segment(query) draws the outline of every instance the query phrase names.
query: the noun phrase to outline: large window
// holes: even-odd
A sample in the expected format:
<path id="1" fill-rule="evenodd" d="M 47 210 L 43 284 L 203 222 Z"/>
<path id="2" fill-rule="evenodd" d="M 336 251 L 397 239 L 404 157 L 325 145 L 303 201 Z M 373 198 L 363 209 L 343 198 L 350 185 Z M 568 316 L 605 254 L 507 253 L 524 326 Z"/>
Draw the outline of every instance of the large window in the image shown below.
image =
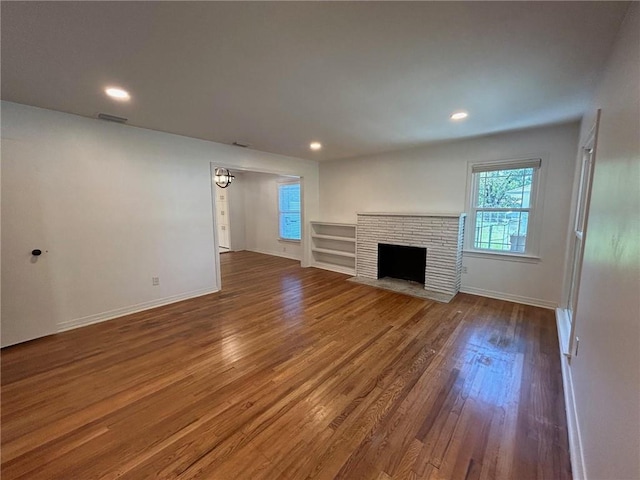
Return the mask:
<path id="1" fill-rule="evenodd" d="M 284 183 L 278 184 L 278 198 L 279 220 L 279 235 L 281 240 L 292 240 L 297 241 L 301 240 L 301 198 L 300 185 L 297 181 L 296 183 Z"/>
<path id="2" fill-rule="evenodd" d="M 469 246 L 472 250 L 518 254 L 532 254 L 533 220 L 533 212 L 536 201 L 538 175 L 541 164 L 540 158 L 522 161 L 476 164 L 471 166 L 471 181 L 470 216 L 468 226 L 472 237 Z"/>

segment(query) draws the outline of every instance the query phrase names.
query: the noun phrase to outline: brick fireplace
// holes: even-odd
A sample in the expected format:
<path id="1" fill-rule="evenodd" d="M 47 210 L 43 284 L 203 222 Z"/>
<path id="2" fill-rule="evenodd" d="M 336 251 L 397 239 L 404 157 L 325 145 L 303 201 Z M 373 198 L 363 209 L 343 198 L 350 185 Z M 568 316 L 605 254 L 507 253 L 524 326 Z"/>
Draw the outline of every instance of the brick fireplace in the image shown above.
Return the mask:
<path id="1" fill-rule="evenodd" d="M 462 263 L 462 249 L 465 214 L 377 213 L 357 213 L 356 277 L 374 280 L 378 278 L 378 266 L 379 244 L 389 244 L 403 246 L 426 248 L 426 258 L 424 290 L 448 294 L 451 298 L 460 290 Z"/>

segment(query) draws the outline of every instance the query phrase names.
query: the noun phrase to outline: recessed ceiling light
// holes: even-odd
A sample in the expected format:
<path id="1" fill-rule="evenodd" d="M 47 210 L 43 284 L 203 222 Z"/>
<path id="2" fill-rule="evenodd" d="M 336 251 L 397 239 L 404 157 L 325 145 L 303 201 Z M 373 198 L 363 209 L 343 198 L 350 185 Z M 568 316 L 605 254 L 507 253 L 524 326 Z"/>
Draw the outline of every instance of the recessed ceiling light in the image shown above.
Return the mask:
<path id="1" fill-rule="evenodd" d="M 464 119 L 468 117 L 468 113 L 463 111 L 458 111 L 460 112 L 455 112 L 449 117 L 453 120 L 460 120 Z"/>
<path id="2" fill-rule="evenodd" d="M 321 149 L 322 147 L 321 143 L 317 142 L 312 142 L 310 145 L 310 149 L 316 151 Z"/>
<path id="3" fill-rule="evenodd" d="M 129 100 L 130 96 L 128 92 L 122 89 L 118 88 L 110 87 L 105 90 L 105 93 L 109 96 L 115 99 L 120 100 Z"/>

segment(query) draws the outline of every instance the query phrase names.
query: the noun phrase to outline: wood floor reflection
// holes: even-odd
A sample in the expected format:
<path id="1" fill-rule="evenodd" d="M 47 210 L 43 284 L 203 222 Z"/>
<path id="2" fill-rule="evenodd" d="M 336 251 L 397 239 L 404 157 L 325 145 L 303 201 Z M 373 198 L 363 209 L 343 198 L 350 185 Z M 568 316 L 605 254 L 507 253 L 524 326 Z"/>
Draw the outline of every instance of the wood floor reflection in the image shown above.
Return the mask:
<path id="1" fill-rule="evenodd" d="M 246 252 L 222 255 L 223 291 L 2 350 L 2 479 L 257 479 L 571 479 L 557 338 L 553 311 L 459 293 L 448 305 L 347 282 L 344 275 L 299 266 L 295 261 Z"/>

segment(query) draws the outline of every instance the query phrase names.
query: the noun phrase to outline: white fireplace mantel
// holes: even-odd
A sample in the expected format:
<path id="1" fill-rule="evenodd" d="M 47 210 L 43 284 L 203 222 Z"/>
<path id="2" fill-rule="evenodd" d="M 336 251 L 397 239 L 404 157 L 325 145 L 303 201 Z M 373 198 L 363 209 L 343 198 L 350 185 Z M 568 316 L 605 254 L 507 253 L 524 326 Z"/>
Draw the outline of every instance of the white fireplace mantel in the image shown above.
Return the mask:
<path id="1" fill-rule="evenodd" d="M 409 213 L 401 212 L 357 212 L 357 216 L 389 216 L 412 217 L 450 217 L 459 218 L 466 215 L 464 212 L 455 213 L 451 212 L 443 213 L 433 213 L 413 212 Z"/>

